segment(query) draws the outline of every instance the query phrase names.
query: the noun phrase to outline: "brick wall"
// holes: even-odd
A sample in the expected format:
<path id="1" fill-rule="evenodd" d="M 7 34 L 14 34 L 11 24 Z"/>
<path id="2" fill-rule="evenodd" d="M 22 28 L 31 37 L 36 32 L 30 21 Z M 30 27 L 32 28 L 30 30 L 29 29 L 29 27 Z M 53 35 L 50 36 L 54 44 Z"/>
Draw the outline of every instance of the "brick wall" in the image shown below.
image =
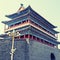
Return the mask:
<path id="1" fill-rule="evenodd" d="M 51 60 L 50 56 L 52 52 L 55 56 L 55 58 L 56 60 L 60 60 L 60 51 L 56 48 L 51 47 L 38 42 L 33 40 L 30 40 L 30 42 L 29 46 L 25 40 L 19 40 L 15 41 L 15 46 L 16 50 L 14 54 L 14 60 Z M 12 60 L 10 59 L 11 45 L 11 41 L 9 40 L 0 40 L 0 60 Z"/>

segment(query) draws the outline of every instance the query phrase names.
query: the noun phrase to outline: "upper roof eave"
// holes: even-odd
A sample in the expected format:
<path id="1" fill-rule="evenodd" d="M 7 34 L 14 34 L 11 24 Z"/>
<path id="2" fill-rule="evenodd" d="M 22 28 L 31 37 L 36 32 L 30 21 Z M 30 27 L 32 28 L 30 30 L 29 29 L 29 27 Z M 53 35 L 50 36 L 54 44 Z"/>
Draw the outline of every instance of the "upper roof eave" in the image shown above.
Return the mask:
<path id="1" fill-rule="evenodd" d="M 40 15 L 36 12 L 29 6 L 27 8 L 22 11 L 18 13 L 17 12 L 13 14 L 9 15 L 6 15 L 6 17 L 13 19 L 21 15 L 23 13 L 21 12 L 26 12 L 26 10 L 28 10 L 32 11 L 38 16 L 41 18 L 42 18 L 42 19 L 46 25 L 48 24 L 51 28 L 55 28 L 57 27 L 53 25 Z"/>
<path id="2" fill-rule="evenodd" d="M 35 13 L 37 16 L 35 17 L 39 16 L 38 17 L 40 20 L 42 17 L 42 21 L 47 25 L 47 24 L 52 28 L 58 28 L 52 24 L 46 19 L 42 16 L 36 12 L 31 8 L 31 12 L 32 10 L 34 14 Z"/>
<path id="3" fill-rule="evenodd" d="M 14 18 L 12 17 L 18 13 L 14 13 L 10 15 L 6 15 L 4 16 L 12 19 Z"/>
<path id="4" fill-rule="evenodd" d="M 13 19 L 23 14 L 20 13 L 22 13 L 27 10 L 28 10 L 27 13 L 29 10 L 30 8 L 31 10 L 30 4 L 28 7 L 23 10 L 19 12 L 14 13 L 9 15 L 5 15 L 5 17 L 7 17 Z"/>
<path id="5" fill-rule="evenodd" d="M 16 19 L 18 17 L 19 18 L 19 16 L 22 16 L 23 14 L 28 14 L 29 13 L 29 10 L 31 7 L 29 6 L 26 9 L 18 13 L 15 13 L 10 15 L 5 15 L 6 17 L 12 18 L 12 20 L 9 20 L 9 21 L 2 21 L 2 23 L 9 25 L 9 22 Z M 23 13 L 24 11 L 25 13 Z M 27 10 L 27 11 L 26 11 Z M 26 12 L 25 11 L 26 11 Z M 22 14 L 23 13 L 23 14 Z"/>
<path id="6" fill-rule="evenodd" d="M 8 21 L 3 21 L 1 22 L 8 25 Z"/>

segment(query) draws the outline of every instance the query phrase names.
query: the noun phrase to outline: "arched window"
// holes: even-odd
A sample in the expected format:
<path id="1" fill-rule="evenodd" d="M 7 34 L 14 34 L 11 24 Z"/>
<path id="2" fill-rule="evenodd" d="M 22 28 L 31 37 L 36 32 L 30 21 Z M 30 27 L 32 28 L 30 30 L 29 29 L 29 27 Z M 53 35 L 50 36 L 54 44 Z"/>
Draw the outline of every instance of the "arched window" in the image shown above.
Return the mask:
<path id="1" fill-rule="evenodd" d="M 52 52 L 51 55 L 51 60 L 55 60 L 55 56 Z"/>

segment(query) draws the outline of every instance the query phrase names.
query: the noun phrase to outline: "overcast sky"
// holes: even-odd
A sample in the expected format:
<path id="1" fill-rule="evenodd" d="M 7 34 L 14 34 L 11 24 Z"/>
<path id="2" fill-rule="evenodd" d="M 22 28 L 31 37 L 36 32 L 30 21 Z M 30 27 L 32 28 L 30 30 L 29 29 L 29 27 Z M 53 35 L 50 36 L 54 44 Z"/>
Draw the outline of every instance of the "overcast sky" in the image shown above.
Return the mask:
<path id="1" fill-rule="evenodd" d="M 2 21 L 10 20 L 4 16 L 7 15 L 11 14 L 15 12 L 19 9 L 21 3 L 23 3 L 25 8 L 30 5 L 33 9 L 34 10 L 46 19 L 51 23 L 56 26 L 58 27 L 54 30 L 56 30 L 60 32 L 60 4 L 60 0 L 0 0 L 0 35 L 2 32 L 3 34 L 4 26 L 1 22 Z M 60 33 L 58 35 L 58 40 L 60 40 Z"/>

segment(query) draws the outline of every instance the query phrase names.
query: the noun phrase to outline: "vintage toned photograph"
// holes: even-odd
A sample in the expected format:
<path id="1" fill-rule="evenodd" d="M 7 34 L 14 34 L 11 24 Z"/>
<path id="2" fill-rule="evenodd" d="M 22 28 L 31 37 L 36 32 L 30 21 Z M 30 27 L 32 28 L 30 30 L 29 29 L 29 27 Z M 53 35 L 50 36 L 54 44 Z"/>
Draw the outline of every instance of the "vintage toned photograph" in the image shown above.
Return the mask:
<path id="1" fill-rule="evenodd" d="M 0 60 L 60 60 L 60 0 L 0 0 Z"/>

